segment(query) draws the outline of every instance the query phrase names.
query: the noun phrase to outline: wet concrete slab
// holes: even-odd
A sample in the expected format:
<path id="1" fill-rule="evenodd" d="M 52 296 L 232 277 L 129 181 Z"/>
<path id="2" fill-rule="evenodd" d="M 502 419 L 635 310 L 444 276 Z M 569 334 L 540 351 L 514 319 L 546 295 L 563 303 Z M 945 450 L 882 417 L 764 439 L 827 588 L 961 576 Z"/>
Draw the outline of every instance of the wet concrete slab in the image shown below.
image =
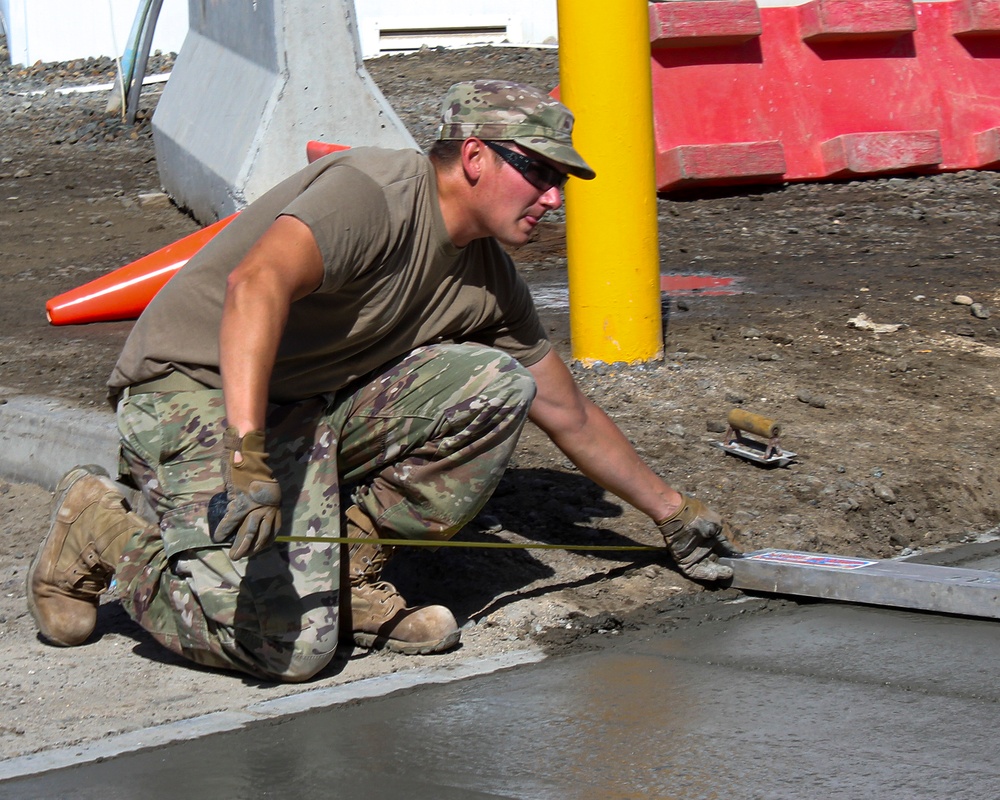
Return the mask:
<path id="1" fill-rule="evenodd" d="M 0 784 L 0 798 L 74 797 L 83 799 L 265 797 L 458 798 L 768 798 L 889 798 L 994 797 L 1000 795 L 1000 763 L 993 734 L 1000 709 L 1000 622 L 834 604 L 784 605 L 765 613 L 750 613 L 654 636 L 639 634 L 601 637 L 594 651 L 488 675 L 294 716 L 238 731 Z"/>

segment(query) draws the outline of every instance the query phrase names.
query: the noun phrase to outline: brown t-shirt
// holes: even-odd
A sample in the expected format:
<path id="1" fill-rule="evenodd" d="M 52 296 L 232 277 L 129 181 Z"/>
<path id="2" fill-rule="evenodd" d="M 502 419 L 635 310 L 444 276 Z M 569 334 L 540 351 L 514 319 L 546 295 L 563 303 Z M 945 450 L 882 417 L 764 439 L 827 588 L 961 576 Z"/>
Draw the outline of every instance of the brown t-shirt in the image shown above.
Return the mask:
<path id="1" fill-rule="evenodd" d="M 227 275 L 279 215 L 292 215 L 310 227 L 323 256 L 325 276 L 319 289 L 292 305 L 271 378 L 270 395 L 274 402 L 287 402 L 335 390 L 421 345 L 442 342 L 477 342 L 504 350 L 528 367 L 551 349 L 526 285 L 507 254 L 493 238 L 479 239 L 460 249 L 450 243 L 438 203 L 434 171 L 427 157 L 415 151 L 358 148 L 321 159 L 282 182 L 244 210 L 168 282 L 138 319 L 108 382 L 112 398 L 123 388 L 176 370 L 214 388 L 221 388 L 218 339 Z"/>

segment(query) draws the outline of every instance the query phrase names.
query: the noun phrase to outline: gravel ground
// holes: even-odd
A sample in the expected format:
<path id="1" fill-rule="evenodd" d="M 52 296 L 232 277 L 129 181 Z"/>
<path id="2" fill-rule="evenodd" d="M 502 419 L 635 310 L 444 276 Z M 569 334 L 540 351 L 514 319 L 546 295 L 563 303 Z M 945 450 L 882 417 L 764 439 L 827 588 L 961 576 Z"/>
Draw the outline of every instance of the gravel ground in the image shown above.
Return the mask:
<path id="1" fill-rule="evenodd" d="M 822 184 L 774 185 L 658 198 L 662 273 L 734 279 L 732 293 L 674 290 L 663 294 L 666 358 L 660 364 L 573 367 L 582 387 L 614 417 L 654 468 L 678 488 L 698 495 L 737 525 L 743 548 L 779 547 L 887 558 L 994 536 L 1000 517 L 1000 479 L 995 471 L 1000 290 L 995 265 L 1000 254 L 997 173 L 985 171 Z M 104 113 L 107 94 L 61 94 L 56 89 L 112 80 L 109 61 L 0 69 L 0 331 L 0 396 L 43 395 L 86 408 L 103 406 L 103 385 L 131 324 L 121 323 L 59 328 L 45 324 L 46 299 L 176 240 L 198 226 L 174 207 L 143 206 L 139 196 L 159 188 L 148 122 L 160 90 L 145 89 L 139 123 L 131 128 Z M 404 553 L 392 563 L 392 578 L 412 601 L 445 602 L 467 626 L 462 649 L 444 656 L 413 658 L 349 652 L 309 686 L 326 685 L 538 645 L 556 652 L 590 646 L 628 626 L 656 635 L 714 616 L 772 608 L 783 600 L 728 605 L 739 597 L 731 590 L 704 593 L 655 555 L 583 554 L 568 551 L 452 551 Z M 39 641 L 24 606 L 24 572 L 46 528 L 50 495 L 46 488 L 0 480 L 0 655 L 9 666 L 1 680 L 0 758 L 88 740 L 310 688 L 262 685 L 238 676 L 199 670 L 164 653 L 111 601 L 103 606 L 97 635 L 84 647 L 58 651 Z M 461 538 L 485 541 L 612 544 L 657 543 L 650 521 L 586 481 L 536 430 L 528 428 L 499 492 Z M 506 48 L 432 50 L 369 61 L 370 72 L 421 144 L 428 142 L 442 91 L 454 81 L 472 77 L 508 77 L 548 87 L 558 83 L 558 51 Z M 554 215 L 516 256 L 558 349 L 569 357 L 565 236 L 561 215 Z M 728 411 L 737 406 L 772 417 L 783 425 L 783 444 L 800 456 L 787 468 L 763 469 L 716 449 Z M 150 72 L 169 68 L 171 58 L 160 55 Z"/>

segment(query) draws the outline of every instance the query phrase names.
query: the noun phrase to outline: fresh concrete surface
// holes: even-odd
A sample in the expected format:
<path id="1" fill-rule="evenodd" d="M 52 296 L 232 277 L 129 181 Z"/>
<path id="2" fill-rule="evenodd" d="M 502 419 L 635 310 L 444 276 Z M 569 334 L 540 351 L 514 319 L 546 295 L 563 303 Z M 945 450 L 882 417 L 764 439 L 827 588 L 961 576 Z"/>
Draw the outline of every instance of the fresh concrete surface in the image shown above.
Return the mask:
<path id="1" fill-rule="evenodd" d="M 65 797 L 100 800 L 239 797 L 357 797 L 413 800 L 451 798 L 712 798 L 936 800 L 943 797 L 996 797 L 999 784 L 995 767 L 996 666 L 1000 651 L 995 622 L 832 604 L 815 604 L 718 619 L 653 636 L 644 631 L 604 638 L 587 652 L 509 670 L 246 725 L 195 741 L 182 741 L 79 767 L 0 783 L 0 798 Z"/>
<path id="2" fill-rule="evenodd" d="M 241 709 L 215 713 L 116 736 L 85 746 L 61 748 L 0 762 L 0 798 L 8 797 L 2 782 L 77 765 L 98 763 L 110 758 L 158 748 L 215 734 L 237 731 L 255 723 L 385 696 L 392 693 L 480 676 L 541 661 L 545 657 L 539 650 L 527 649 L 494 657 L 473 659 L 447 667 L 407 670 L 333 687 L 317 689 L 249 705 Z"/>

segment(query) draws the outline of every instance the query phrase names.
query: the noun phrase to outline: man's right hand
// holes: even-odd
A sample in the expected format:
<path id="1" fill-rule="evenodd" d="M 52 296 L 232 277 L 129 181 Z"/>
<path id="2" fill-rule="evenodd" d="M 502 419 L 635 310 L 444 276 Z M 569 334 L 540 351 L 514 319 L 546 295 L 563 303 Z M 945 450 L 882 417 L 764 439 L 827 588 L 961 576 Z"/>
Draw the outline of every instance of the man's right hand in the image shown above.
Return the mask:
<path id="1" fill-rule="evenodd" d="M 223 543 L 234 537 L 228 556 L 234 560 L 257 554 L 270 547 L 281 524 L 280 508 L 281 491 L 267 464 L 263 431 L 251 431 L 240 438 L 236 428 L 228 427 L 223 436 L 224 459 L 222 469 L 228 501 L 225 514 L 211 535 L 214 542 Z"/>

